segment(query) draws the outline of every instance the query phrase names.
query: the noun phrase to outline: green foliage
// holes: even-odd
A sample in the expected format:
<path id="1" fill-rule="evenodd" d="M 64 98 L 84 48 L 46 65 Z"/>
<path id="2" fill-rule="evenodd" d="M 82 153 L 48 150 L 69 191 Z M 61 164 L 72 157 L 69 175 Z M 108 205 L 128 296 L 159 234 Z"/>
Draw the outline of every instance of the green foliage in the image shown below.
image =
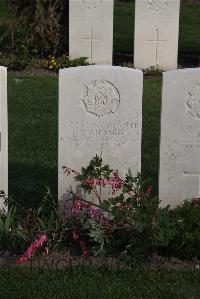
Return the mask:
<path id="1" fill-rule="evenodd" d="M 187 199 L 183 204 L 171 210 L 170 207 L 163 208 L 159 208 L 156 213 L 156 221 L 154 234 L 154 238 L 155 246 L 160 253 L 165 255 L 177 257 L 181 259 L 185 259 L 200 258 L 200 206 L 194 204 L 194 200 L 189 201 Z"/>
<path id="2" fill-rule="evenodd" d="M 19 221 L 16 214 L 16 209 L 15 207 L 11 207 L 8 212 L 4 215 L 0 215 L 0 251 L 1 253 L 6 251 L 12 253 L 16 252 L 17 253 L 21 251 L 19 250 L 24 250 L 25 236 Z"/>
<path id="3" fill-rule="evenodd" d="M 154 237 L 155 246 L 159 248 L 159 247 L 163 248 L 167 248 L 169 244 L 176 236 L 179 230 L 175 222 L 173 221 L 172 220 L 172 214 L 170 209 L 168 205 L 166 208 L 159 208 L 156 213 L 156 223 L 154 229 L 155 230 Z"/>
<path id="4" fill-rule="evenodd" d="M 170 219 L 167 226 L 165 224 L 163 231 L 168 237 L 168 242 L 166 249 L 166 254 L 176 256 L 183 259 L 200 258 L 200 205 L 195 205 L 194 200 L 190 201 L 186 200 L 183 204 L 179 206 L 174 209 L 169 211 L 168 220 Z M 167 239 L 165 236 L 165 240 Z"/>
<path id="5" fill-rule="evenodd" d="M 7 0 L 8 5 L 9 5 L 14 16 L 13 17 L 10 23 L 10 27 L 8 33 L 10 40 L 11 46 L 17 56 L 19 49 L 18 45 L 22 43 L 25 44 L 30 54 L 36 54 L 40 56 L 46 55 L 52 52 L 55 54 L 58 52 L 64 39 L 61 37 L 62 29 L 61 25 L 64 21 L 63 16 L 67 13 L 68 7 L 64 0 L 30 0 L 26 1 L 22 0 Z"/>
<path id="6" fill-rule="evenodd" d="M 73 194 L 72 211 L 63 211 L 63 215 L 58 215 L 58 207 L 48 187 L 40 207 L 27 210 L 15 203 L 13 199 L 9 201 L 11 207 L 8 212 L 0 214 L 0 252 L 7 251 L 11 253 L 22 253 L 26 246 L 35 240 L 38 235 L 44 234 L 48 236 L 47 245 L 49 250 L 62 250 L 67 247 L 71 252 L 81 253 L 87 256 L 88 252 L 96 256 L 114 256 L 122 258 L 131 264 L 146 260 L 155 252 L 184 259 L 200 258 L 200 199 L 186 201 L 181 205 L 173 209 L 167 208 L 158 208 L 158 198 L 152 196 L 149 181 L 144 179 L 143 175 L 139 174 L 135 177 L 129 170 L 124 180 L 120 179 L 117 172 L 110 169 L 109 165 L 104 165 L 101 157 L 95 156 L 86 168 L 82 168 L 81 173 L 71 170 L 76 176 L 76 180 L 80 182 L 84 191 L 89 193 L 93 192 L 99 201 L 99 205 L 86 201 L 78 194 Z M 101 191 L 98 186 L 104 188 L 104 200 L 101 200 Z M 112 193 L 108 191 L 108 197 L 105 196 L 105 191 L 112 189 Z M 88 183 L 91 188 L 87 188 Z"/>
<path id="7" fill-rule="evenodd" d="M 144 70 L 143 72 L 144 76 L 161 76 L 163 71 L 159 66 L 153 67 L 155 66 L 153 66 L 149 68 Z"/>
<path id="8" fill-rule="evenodd" d="M 8 67 L 14 70 L 16 70 L 20 71 L 26 68 L 30 65 L 31 61 L 31 57 L 28 50 L 27 46 L 22 44 L 23 45 L 20 45 L 19 49 L 16 54 L 12 54 L 10 57 L 9 64 L 8 62 Z"/>
<path id="9" fill-rule="evenodd" d="M 152 254 L 153 238 L 153 223 L 158 204 L 158 199 L 151 196 L 151 187 L 148 180 L 144 180 L 144 177 L 140 174 L 134 177 L 129 169 L 124 181 L 118 176 L 118 172 L 110 169 L 109 165 L 104 165 L 101 157 L 95 156 L 90 162 L 88 168 L 82 168 L 80 174 L 76 176 L 76 180 L 80 182 L 84 190 L 90 193 L 92 192 L 96 196 L 103 215 L 107 212 L 108 221 L 111 221 L 112 229 L 109 228 L 107 223 L 99 222 L 99 218 L 97 219 L 93 218 L 92 221 L 86 222 L 92 232 L 90 235 L 94 242 L 98 243 L 99 247 L 95 254 L 97 255 L 103 251 L 112 254 L 112 251 L 120 255 L 126 254 L 131 260 L 141 258 L 143 259 Z M 123 233 L 119 234 L 117 233 L 120 229 Z M 115 244 L 117 241 L 117 249 L 116 251 Z M 126 239 L 124 238 L 124 231 L 126 235 Z M 105 194 L 107 189 L 107 199 Z"/>
<path id="10" fill-rule="evenodd" d="M 101 179 L 103 178 L 108 179 L 113 171 L 114 170 L 110 169 L 109 165 L 103 165 L 103 161 L 102 158 L 96 155 L 89 163 L 88 167 L 84 168 L 83 166 L 80 173 L 81 174 L 76 175 L 75 180 L 80 182 L 82 186 L 83 189 L 90 192 L 95 189 L 95 192 L 97 192 L 96 188 L 94 186 L 87 184 L 85 184 L 86 180 L 91 179 Z M 100 193 L 98 198 L 101 200 L 101 195 Z"/>
<path id="11" fill-rule="evenodd" d="M 106 254 L 105 246 L 109 243 L 109 238 L 105 228 L 103 224 L 102 223 L 98 223 L 92 218 L 87 221 L 90 227 L 89 232 L 89 236 L 98 246 L 93 245 L 95 246 L 92 249 L 93 254 L 96 256 L 100 256 Z"/>

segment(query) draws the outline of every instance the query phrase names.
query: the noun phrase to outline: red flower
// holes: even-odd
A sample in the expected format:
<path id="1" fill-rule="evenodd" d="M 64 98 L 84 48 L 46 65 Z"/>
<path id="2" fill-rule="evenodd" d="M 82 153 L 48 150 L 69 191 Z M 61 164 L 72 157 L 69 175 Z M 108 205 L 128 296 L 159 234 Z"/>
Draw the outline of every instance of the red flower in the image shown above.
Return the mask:
<path id="1" fill-rule="evenodd" d="M 79 236 L 76 230 L 73 230 L 72 232 L 72 236 L 73 240 L 78 240 L 79 238 Z"/>
<path id="2" fill-rule="evenodd" d="M 152 192 L 152 186 L 151 185 L 147 187 L 146 193 L 148 193 L 148 194 Z"/>
<path id="3" fill-rule="evenodd" d="M 87 250 L 83 250 L 82 256 L 83 254 L 84 257 L 88 257 L 89 255 L 89 254 Z"/>

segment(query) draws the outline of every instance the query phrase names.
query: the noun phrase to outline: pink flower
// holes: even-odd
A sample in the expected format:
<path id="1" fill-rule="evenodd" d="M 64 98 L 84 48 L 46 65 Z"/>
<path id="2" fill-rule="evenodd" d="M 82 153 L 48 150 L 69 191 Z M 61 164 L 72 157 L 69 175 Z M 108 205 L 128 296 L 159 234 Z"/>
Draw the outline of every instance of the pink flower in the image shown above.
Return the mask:
<path id="1" fill-rule="evenodd" d="M 83 181 L 83 184 L 90 186 L 100 186 L 100 185 L 104 187 L 107 185 L 112 187 L 112 189 L 120 189 L 121 187 L 121 181 L 116 175 L 116 173 L 113 178 L 109 179 L 87 179 Z"/>
<path id="2" fill-rule="evenodd" d="M 37 249 L 42 246 L 45 241 L 47 241 L 47 237 L 44 233 L 43 235 L 40 235 L 27 249 L 23 254 L 16 262 L 16 264 L 21 264 L 25 263 L 28 259 L 29 258 L 30 258 Z"/>
<path id="3" fill-rule="evenodd" d="M 72 212 L 76 212 L 80 211 L 80 210 L 82 206 L 82 204 L 80 200 L 74 200 L 72 207 Z"/>
<path id="4" fill-rule="evenodd" d="M 113 178 L 109 180 L 108 183 L 112 188 L 113 189 L 120 189 L 121 187 L 121 180 L 120 180 L 117 178 Z"/>
<path id="5" fill-rule="evenodd" d="M 198 197 L 197 199 L 193 199 L 192 201 L 192 205 L 195 206 L 200 206 L 200 199 Z"/>
<path id="6" fill-rule="evenodd" d="M 128 210 L 129 209 L 132 208 L 132 204 L 130 203 L 128 204 L 127 205 Z"/>
<path id="7" fill-rule="evenodd" d="M 151 185 L 147 187 L 146 193 L 148 193 L 148 194 L 152 192 L 152 186 Z"/>
<path id="8" fill-rule="evenodd" d="M 81 240 L 79 241 L 80 247 L 85 248 L 85 242 Z"/>
<path id="9" fill-rule="evenodd" d="M 79 238 L 79 236 L 76 230 L 73 230 L 72 232 L 72 236 L 73 240 L 78 240 Z"/>
<path id="10" fill-rule="evenodd" d="M 84 252 L 82 254 L 84 257 L 88 257 L 89 254 L 87 250 L 86 249 L 82 251 Z"/>
<path id="11" fill-rule="evenodd" d="M 18 260 L 17 259 L 15 263 L 18 264 L 22 264 L 26 262 L 27 262 L 28 258 L 29 257 L 22 255 L 24 256 L 21 256 Z"/>
<path id="12" fill-rule="evenodd" d="M 141 194 L 141 197 L 143 197 L 145 196 L 145 192 L 141 192 L 140 196 Z"/>

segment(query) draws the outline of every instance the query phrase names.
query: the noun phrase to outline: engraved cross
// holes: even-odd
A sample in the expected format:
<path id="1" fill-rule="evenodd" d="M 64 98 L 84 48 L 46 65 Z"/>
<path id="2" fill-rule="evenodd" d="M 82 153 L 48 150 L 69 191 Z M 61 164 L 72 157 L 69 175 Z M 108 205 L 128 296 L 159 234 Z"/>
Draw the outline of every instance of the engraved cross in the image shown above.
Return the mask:
<path id="1" fill-rule="evenodd" d="M 81 38 L 81 42 L 82 41 L 90 42 L 90 58 L 92 61 L 93 57 L 93 43 L 96 42 L 100 42 L 101 40 L 101 38 L 96 38 L 94 37 L 92 27 L 90 31 L 90 36 L 88 37 Z"/>
<path id="2" fill-rule="evenodd" d="M 183 171 L 183 175 L 186 176 L 192 176 L 197 177 L 195 176 L 199 177 L 198 192 L 198 196 L 200 199 L 200 171 Z"/>
<path id="3" fill-rule="evenodd" d="M 166 43 L 166 40 L 163 40 L 159 39 L 159 29 L 157 28 L 155 32 L 155 39 L 151 40 L 148 40 L 148 42 L 154 42 L 155 46 L 155 61 L 157 65 L 158 63 L 158 51 L 159 43 Z"/>

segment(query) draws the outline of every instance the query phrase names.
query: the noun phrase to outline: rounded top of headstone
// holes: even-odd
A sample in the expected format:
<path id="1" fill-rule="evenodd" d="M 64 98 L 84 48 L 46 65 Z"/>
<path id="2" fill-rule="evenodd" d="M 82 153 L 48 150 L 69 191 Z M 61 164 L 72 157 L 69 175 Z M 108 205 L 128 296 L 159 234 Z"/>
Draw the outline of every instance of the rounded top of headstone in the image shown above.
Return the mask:
<path id="1" fill-rule="evenodd" d="M 7 69 L 7 68 L 3 66 L 0 66 L 0 72 L 1 70 L 6 71 Z"/>
<path id="2" fill-rule="evenodd" d="M 139 74 L 142 76 L 143 76 L 143 72 L 141 70 L 137 69 L 130 68 L 126 67 L 117 66 L 107 65 L 90 65 L 86 66 L 83 66 L 73 67 L 61 69 L 59 70 L 59 74 L 64 73 L 74 72 L 89 71 L 89 70 L 93 71 L 97 70 L 95 71 L 113 71 L 128 72 L 132 73 Z"/>

